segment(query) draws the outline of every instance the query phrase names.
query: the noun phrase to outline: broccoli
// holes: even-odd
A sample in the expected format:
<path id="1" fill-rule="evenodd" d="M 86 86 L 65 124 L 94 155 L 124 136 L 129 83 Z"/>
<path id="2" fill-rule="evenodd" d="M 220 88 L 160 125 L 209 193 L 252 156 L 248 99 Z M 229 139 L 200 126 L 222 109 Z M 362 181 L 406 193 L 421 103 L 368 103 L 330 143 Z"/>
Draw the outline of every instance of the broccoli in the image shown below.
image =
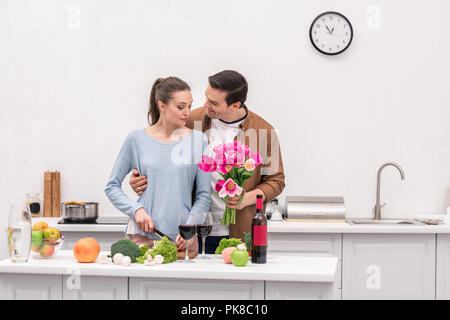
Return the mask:
<path id="1" fill-rule="evenodd" d="M 131 262 L 135 262 L 137 257 L 141 254 L 141 251 L 138 245 L 128 239 L 121 239 L 113 244 L 111 247 L 111 258 L 112 256 L 113 258 L 116 253 L 121 253 L 125 256 L 129 256 L 131 258 Z"/>
<path id="2" fill-rule="evenodd" d="M 239 239 L 237 238 L 233 238 L 227 239 L 225 238 L 221 240 L 218 247 L 216 248 L 215 253 L 216 254 L 222 254 L 222 252 L 225 248 L 232 247 L 236 247 L 237 245 L 242 243 L 243 242 Z"/>

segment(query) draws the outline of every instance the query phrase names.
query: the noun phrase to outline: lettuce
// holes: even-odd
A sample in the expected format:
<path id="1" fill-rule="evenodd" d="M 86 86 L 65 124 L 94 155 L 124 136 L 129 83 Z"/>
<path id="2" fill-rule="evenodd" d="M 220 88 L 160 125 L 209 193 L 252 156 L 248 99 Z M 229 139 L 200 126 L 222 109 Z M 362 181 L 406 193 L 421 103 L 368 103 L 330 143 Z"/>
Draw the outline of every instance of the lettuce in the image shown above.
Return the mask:
<path id="1" fill-rule="evenodd" d="M 215 253 L 216 254 L 222 254 L 222 252 L 225 248 L 232 247 L 236 247 L 237 245 L 242 243 L 243 242 L 239 239 L 237 238 L 233 238 L 227 239 L 225 238 L 221 240 L 218 247 L 216 248 Z"/>
<path id="2" fill-rule="evenodd" d="M 176 245 L 170 242 L 167 237 L 163 237 L 163 239 L 158 241 L 154 241 L 154 245 L 153 249 L 149 249 L 142 255 L 136 258 L 136 262 L 143 264 L 146 260 L 149 254 L 154 258 L 157 254 L 162 255 L 164 258 L 163 264 L 177 261 L 177 249 Z"/>

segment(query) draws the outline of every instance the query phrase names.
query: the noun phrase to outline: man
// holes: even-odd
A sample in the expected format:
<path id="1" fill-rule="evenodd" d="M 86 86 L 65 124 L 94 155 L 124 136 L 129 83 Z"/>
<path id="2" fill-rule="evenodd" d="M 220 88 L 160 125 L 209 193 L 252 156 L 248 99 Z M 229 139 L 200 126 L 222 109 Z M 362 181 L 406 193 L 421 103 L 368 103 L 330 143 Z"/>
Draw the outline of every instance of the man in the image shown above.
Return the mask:
<path id="1" fill-rule="evenodd" d="M 213 230 L 207 239 L 206 248 L 206 253 L 213 253 L 222 238 L 239 238 L 244 241 L 244 233 L 250 232 L 252 219 L 256 212 L 256 195 L 263 195 L 263 202 L 268 202 L 280 194 L 284 188 L 285 182 L 282 160 L 277 134 L 271 125 L 258 115 L 249 110 L 245 104 L 248 88 L 247 81 L 240 73 L 230 70 L 225 70 L 208 78 L 209 84 L 205 91 L 206 99 L 204 106 L 193 110 L 190 114 L 186 126 L 192 129 L 197 129 L 202 131 L 208 136 L 211 149 L 218 144 L 225 144 L 237 140 L 249 146 L 250 152 L 259 152 L 262 157 L 262 164 L 255 169 L 255 174 L 245 182 L 243 187 L 245 191 L 242 201 L 238 203 L 242 196 L 236 196 L 228 199 L 227 206 L 236 209 L 236 223 L 225 226 L 220 224 L 225 210 L 225 204 L 215 191 L 215 185 L 218 179 L 223 179 L 218 172 L 211 173 L 211 211 L 214 222 Z M 140 195 L 147 185 L 147 178 L 138 174 L 137 170 L 133 170 L 133 174 L 130 179 L 130 184 L 134 191 Z"/>

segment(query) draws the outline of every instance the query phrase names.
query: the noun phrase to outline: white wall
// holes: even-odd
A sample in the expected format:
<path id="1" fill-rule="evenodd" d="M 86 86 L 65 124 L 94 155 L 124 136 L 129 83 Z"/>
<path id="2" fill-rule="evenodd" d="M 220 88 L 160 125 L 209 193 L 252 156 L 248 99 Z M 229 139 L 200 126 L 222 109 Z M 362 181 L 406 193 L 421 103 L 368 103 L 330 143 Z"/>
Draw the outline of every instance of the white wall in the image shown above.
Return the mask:
<path id="1" fill-rule="evenodd" d="M 10 203 L 22 201 L 26 192 L 43 192 L 43 172 L 48 169 L 62 171 L 62 200 L 100 201 L 100 215 L 118 214 L 106 197 L 103 190 L 117 153 L 127 133 L 146 124 L 147 101 L 152 82 L 159 76 L 176 75 L 188 81 L 192 86 L 195 106 L 202 105 L 208 76 L 224 69 L 234 69 L 244 73 L 249 83 L 248 106 L 279 129 L 287 179 L 284 195 L 344 195 L 349 216 L 369 217 L 375 201 L 376 175 L 378 167 L 386 161 L 396 161 L 405 169 L 406 179 L 402 183 L 395 169 L 387 168 L 383 174 L 382 201 L 388 203 L 381 214 L 386 217 L 410 216 L 416 213 L 444 213 L 446 187 L 450 185 L 450 118 L 448 81 L 450 48 L 450 29 L 446 24 L 450 4 L 447 0 L 419 1 L 396 0 L 288 1 L 173 0 L 169 1 L 54 0 L 36 1 L 0 0 L 0 137 L 2 154 L 0 158 L 0 224 L 6 224 Z M 315 51 L 309 41 L 308 32 L 310 24 L 316 15 L 327 10 L 340 11 L 350 19 L 356 34 L 349 50 L 340 56 L 328 57 Z M 368 29 L 368 5 L 376 5 L 380 10 L 380 29 Z M 2 244 L 1 256 L 7 255 Z"/>

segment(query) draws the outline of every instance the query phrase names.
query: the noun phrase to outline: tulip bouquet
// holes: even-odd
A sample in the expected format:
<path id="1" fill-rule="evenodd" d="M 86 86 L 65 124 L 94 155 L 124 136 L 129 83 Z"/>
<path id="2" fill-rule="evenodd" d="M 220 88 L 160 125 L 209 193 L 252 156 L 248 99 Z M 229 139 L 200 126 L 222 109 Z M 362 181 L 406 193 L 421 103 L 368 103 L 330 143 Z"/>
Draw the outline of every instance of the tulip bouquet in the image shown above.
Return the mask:
<path id="1" fill-rule="evenodd" d="M 241 196 L 238 204 L 240 204 L 245 193 L 243 186 L 244 182 L 254 174 L 255 168 L 261 164 L 261 157 L 259 153 L 253 153 L 249 155 L 249 147 L 235 140 L 233 143 L 219 145 L 214 148 L 215 157 L 202 156 L 202 161 L 198 163 L 198 168 L 206 172 L 219 172 L 223 178 L 216 183 L 215 190 L 222 199 L 227 203 L 229 197 Z M 236 209 L 226 207 L 222 221 L 223 225 L 235 224 Z"/>

